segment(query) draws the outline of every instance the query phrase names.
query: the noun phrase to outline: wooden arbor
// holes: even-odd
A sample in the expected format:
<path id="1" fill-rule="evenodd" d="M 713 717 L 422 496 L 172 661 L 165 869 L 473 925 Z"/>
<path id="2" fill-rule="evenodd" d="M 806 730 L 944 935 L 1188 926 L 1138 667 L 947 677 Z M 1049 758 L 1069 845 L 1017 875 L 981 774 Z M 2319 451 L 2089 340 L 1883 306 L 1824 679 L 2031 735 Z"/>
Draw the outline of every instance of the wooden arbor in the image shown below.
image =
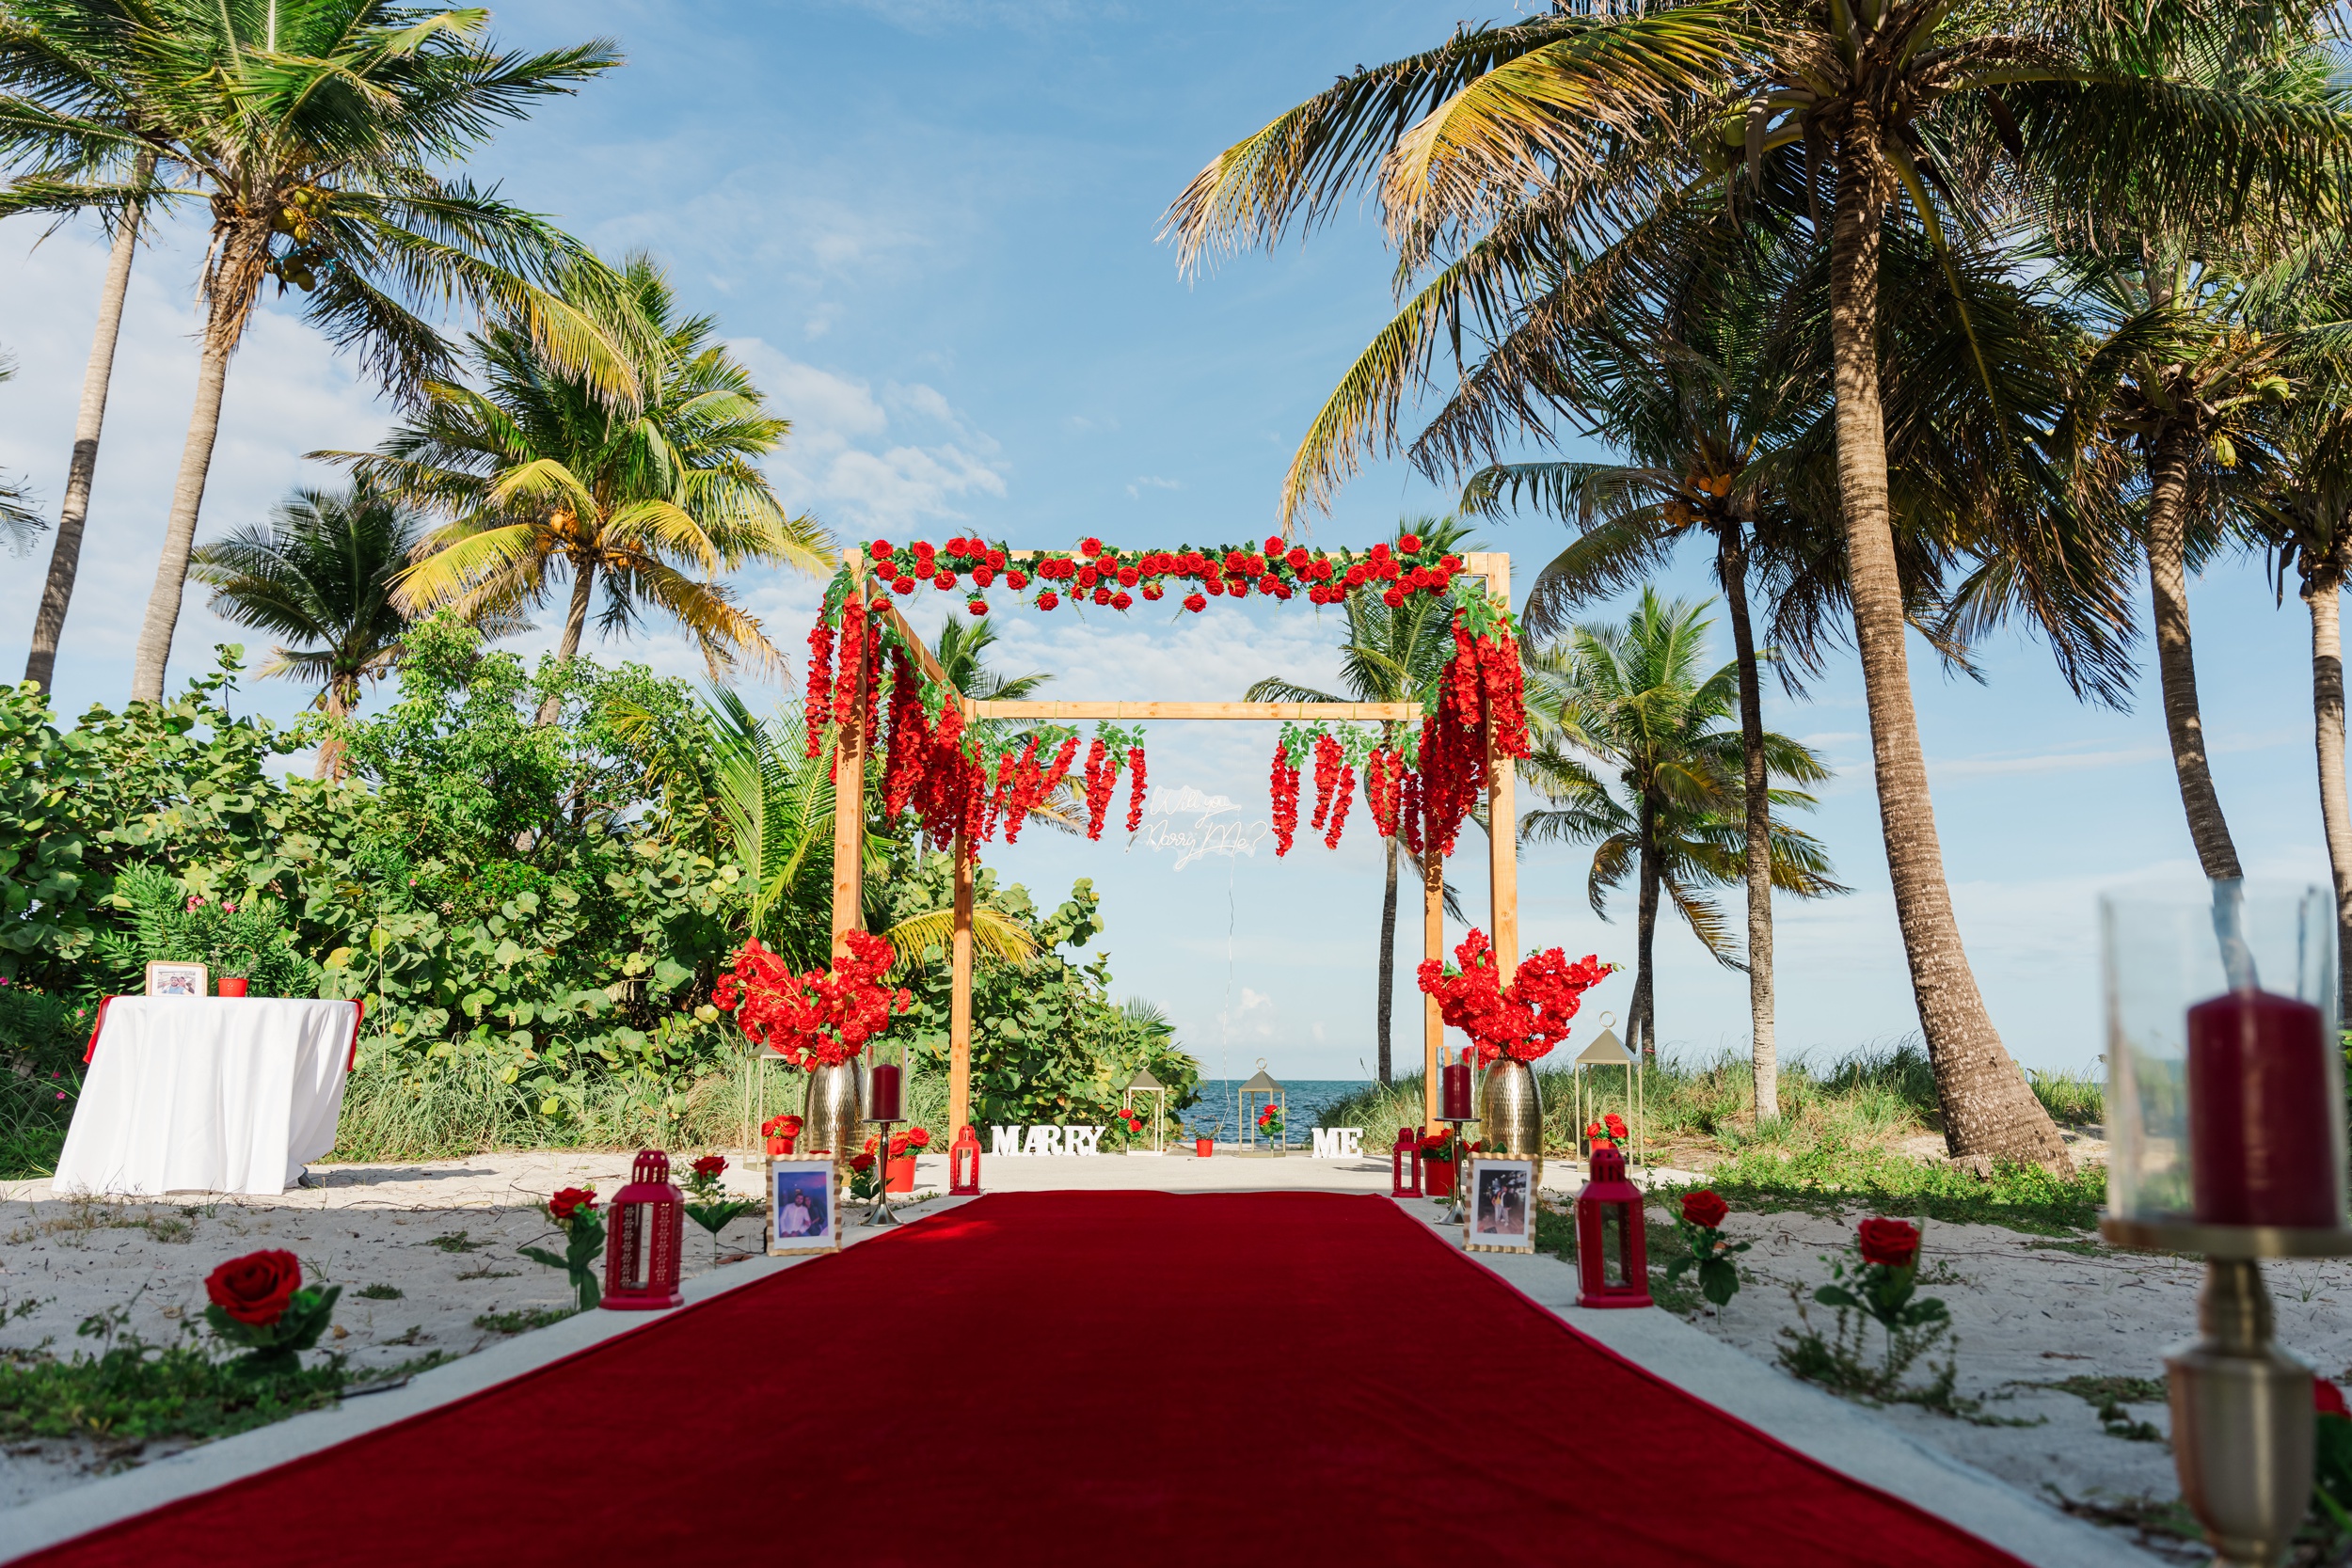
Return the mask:
<path id="1" fill-rule="evenodd" d="M 852 553 L 849 609 L 878 606 L 916 657 L 929 679 L 950 691 L 964 720 L 1293 721 L 1317 720 L 1418 723 L 1423 715 L 1418 703 L 1206 703 L 979 701 L 961 694 L 885 592 L 869 586 L 866 557 Z M 832 928 L 835 958 L 845 953 L 845 932 L 862 927 L 863 784 L 870 737 L 865 733 L 866 688 L 863 660 L 856 676 L 858 699 L 837 717 L 841 734 L 834 754 L 834 830 Z M 958 1130 L 969 1122 L 973 976 L 973 846 L 960 830 L 954 848 L 949 1123 Z M 1490 725 L 1487 755 L 1491 936 L 1502 986 L 1512 983 L 1518 951 L 1513 760 L 1494 755 Z M 1424 1126 L 1436 1131 L 1441 1067 L 1449 1055 L 1437 1001 L 1424 995 Z M 1433 851 L 1423 857 L 1423 953 L 1426 959 L 1444 960 L 1443 859 Z M 1469 575 L 1485 578 L 1491 594 L 1510 602 L 1510 569 L 1507 552 L 1471 552 L 1461 558 Z M 1014 561 L 1034 560 L 1034 552 L 1009 552 Z"/>

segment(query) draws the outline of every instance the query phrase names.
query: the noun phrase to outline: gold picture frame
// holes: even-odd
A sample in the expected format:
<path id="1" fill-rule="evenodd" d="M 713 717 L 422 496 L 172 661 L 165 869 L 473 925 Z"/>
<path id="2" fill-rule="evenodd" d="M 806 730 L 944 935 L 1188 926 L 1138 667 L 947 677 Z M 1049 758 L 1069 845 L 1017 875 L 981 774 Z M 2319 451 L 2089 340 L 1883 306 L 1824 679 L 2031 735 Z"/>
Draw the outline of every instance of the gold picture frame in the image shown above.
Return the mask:
<path id="1" fill-rule="evenodd" d="M 1465 1164 L 1463 1196 L 1466 1213 L 1463 1244 L 1465 1250 L 1531 1254 L 1535 1253 L 1536 1210 L 1535 1163 L 1533 1159 L 1473 1155 Z"/>
<path id="2" fill-rule="evenodd" d="M 200 962 L 152 960 L 146 964 L 144 994 L 150 997 L 167 996 L 201 998 L 210 995 L 210 979 L 208 966 Z"/>
<path id="3" fill-rule="evenodd" d="M 842 1223 L 837 1168 L 831 1159 L 778 1158 L 768 1160 L 766 1181 L 768 1203 L 767 1251 L 770 1256 L 807 1255 L 839 1250 Z"/>

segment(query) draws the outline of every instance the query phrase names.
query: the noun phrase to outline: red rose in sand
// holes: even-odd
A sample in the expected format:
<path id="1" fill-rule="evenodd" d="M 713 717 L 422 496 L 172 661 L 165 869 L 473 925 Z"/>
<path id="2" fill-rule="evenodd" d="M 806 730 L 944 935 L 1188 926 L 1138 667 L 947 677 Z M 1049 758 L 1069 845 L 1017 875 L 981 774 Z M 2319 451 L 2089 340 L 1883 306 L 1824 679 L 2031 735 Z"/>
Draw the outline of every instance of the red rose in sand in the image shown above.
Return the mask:
<path id="1" fill-rule="evenodd" d="M 2314 1410 L 2317 1415 L 2352 1418 L 2352 1408 L 2348 1408 L 2343 1392 L 2330 1379 L 2315 1378 L 2313 1384 Z"/>
<path id="2" fill-rule="evenodd" d="M 1683 1216 L 1693 1224 L 1710 1229 L 1719 1226 L 1727 1213 L 1727 1204 L 1710 1189 L 1685 1194 L 1682 1198 Z"/>
<path id="3" fill-rule="evenodd" d="M 233 1259 L 217 1266 L 205 1280 L 208 1297 L 232 1319 L 256 1326 L 273 1325 L 284 1315 L 302 1281 L 300 1260 L 290 1251 L 269 1249 Z"/>
<path id="4" fill-rule="evenodd" d="M 695 1159 L 691 1166 L 694 1176 L 705 1178 L 716 1178 L 726 1169 L 726 1162 L 723 1157 L 713 1154 Z"/>
<path id="5" fill-rule="evenodd" d="M 1864 1262 L 1899 1268 L 1915 1263 L 1920 1239 L 1917 1227 L 1906 1222 L 1883 1218 L 1865 1219 L 1858 1227 L 1859 1247 Z"/>
<path id="6" fill-rule="evenodd" d="M 550 1197 L 547 1206 L 550 1218 L 560 1225 L 567 1223 L 581 1209 L 593 1210 L 596 1206 L 595 1189 L 567 1188 L 559 1191 Z"/>

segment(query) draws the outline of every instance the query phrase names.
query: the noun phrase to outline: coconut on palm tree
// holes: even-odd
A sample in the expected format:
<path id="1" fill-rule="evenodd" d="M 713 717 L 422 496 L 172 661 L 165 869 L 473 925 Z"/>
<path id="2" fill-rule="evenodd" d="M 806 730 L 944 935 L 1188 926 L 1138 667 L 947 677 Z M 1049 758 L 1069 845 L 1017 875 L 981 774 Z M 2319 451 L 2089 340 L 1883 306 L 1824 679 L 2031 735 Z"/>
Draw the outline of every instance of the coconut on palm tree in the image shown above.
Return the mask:
<path id="1" fill-rule="evenodd" d="M 719 575 L 751 562 L 785 565 L 814 576 L 834 566 L 831 539 L 811 516 L 789 516 L 755 461 L 781 444 L 790 422 L 772 413 L 743 365 L 719 341 L 710 317 L 682 315 L 665 276 L 648 258 L 630 258 L 614 298 L 589 303 L 616 341 L 631 344 L 628 369 L 638 394 L 621 405 L 608 400 L 591 373 L 566 371 L 536 343 L 521 313 L 501 312 L 469 342 L 480 388 L 436 380 L 422 387 L 421 411 L 401 422 L 374 451 L 315 453 L 448 520 L 426 539 L 396 594 L 413 611 L 448 609 L 466 620 L 539 606 L 561 590 L 568 599 L 557 656 L 565 664 L 579 654 L 597 585 L 604 587 L 603 628 L 626 632 L 647 609 L 658 610 L 693 638 L 715 677 L 740 658 L 772 666 L 779 655 Z M 558 703 L 551 693 L 540 720 L 552 722 Z"/>
<path id="2" fill-rule="evenodd" d="M 2113 231 L 2119 221 L 2194 225 L 2237 210 L 2313 211 L 2330 198 L 2329 161 L 2352 137 L 2341 119 L 2200 80 L 2200 64 L 2252 30 L 2308 36 L 2316 5 L 2218 8 L 2185 1 L 2031 0 L 1993 8 L 1956 8 L 1942 0 L 1761 0 L 1551 14 L 1504 27 L 1461 28 L 1439 48 L 1341 81 L 1218 155 L 1198 175 L 1168 214 L 1188 265 L 1223 243 L 1269 243 L 1327 217 L 1362 184 L 1376 183 L 1408 297 L 1312 422 L 1285 484 L 1284 512 L 1325 499 L 1369 450 L 1392 439 L 1406 390 L 1427 380 L 1443 346 L 1475 331 L 1497 336 L 1530 300 L 1573 313 L 1581 301 L 1672 252 L 1692 214 L 1718 205 L 1801 214 L 1827 264 L 1836 469 L 1852 619 L 1870 717 L 1878 798 L 1911 977 L 1953 1153 L 2072 1165 L 2054 1126 L 2002 1046 L 1963 952 L 1945 875 L 1909 684 L 1904 593 L 1896 550 L 1882 365 L 1882 262 L 1886 232 L 1907 228 L 1945 257 L 1950 236 L 2001 231 L 2027 192 L 2042 218 Z M 2004 401 L 2003 367 L 1980 347 L 1970 357 L 1989 398 Z"/>
<path id="3" fill-rule="evenodd" d="M 341 345 L 359 348 L 366 370 L 402 397 L 446 369 L 449 349 L 417 307 L 502 305 L 565 362 L 587 367 L 610 397 L 633 391 L 611 344 L 580 312 L 536 286 L 563 262 L 580 269 L 579 247 L 544 220 L 447 171 L 480 146 L 493 125 L 620 63 L 603 40 L 518 57 L 484 39 L 486 12 L 429 10 L 375 0 L 277 0 L 264 8 L 154 0 L 132 7 L 103 0 L 11 0 L 8 22 L 23 35 L 74 50 L 108 86 L 98 103 L 85 90 L 21 77 L 10 108 L 20 135 L 38 128 L 56 150 L 49 167 L 18 177 L 0 197 L 0 215 L 119 207 L 126 191 L 103 170 L 143 150 L 156 154 L 164 185 L 153 205 L 204 205 L 212 227 L 199 284 L 204 312 L 196 398 L 135 664 L 133 700 L 160 701 L 230 363 L 267 284 L 301 293 L 304 315 Z"/>
<path id="4" fill-rule="evenodd" d="M 423 531 L 417 516 L 396 501 L 358 486 L 340 494 L 302 488 L 274 509 L 270 519 L 199 547 L 191 555 L 190 577 L 214 590 L 209 608 L 223 619 L 284 638 L 259 674 L 287 676 L 320 686 L 315 705 L 330 721 L 317 759 L 318 777 L 342 777 L 343 746 L 334 724 L 355 711 L 365 681 L 380 679 L 398 662 L 411 618 L 392 599 L 391 586 Z"/>
<path id="5" fill-rule="evenodd" d="M 1536 747 L 1519 771 L 1551 804 L 1521 817 L 1521 839 L 1593 845 L 1587 897 L 1605 919 L 1608 895 L 1631 877 L 1637 888 L 1637 967 L 1627 1039 L 1653 1057 L 1657 1049 L 1654 939 L 1661 900 L 1670 902 L 1709 954 L 1731 968 L 1743 965 L 1731 927 L 1705 890 L 1741 883 L 1746 872 L 1746 745 L 1738 723 L 1740 671 L 1737 661 L 1705 671 L 1706 605 L 1666 600 L 1647 587 L 1623 625 L 1587 625 L 1526 648 L 1529 718 Z M 1768 784 L 1765 790 L 1772 886 L 1801 897 L 1843 894 L 1819 841 L 1770 815 L 1774 809 L 1810 809 L 1811 795 Z M 1808 747 L 1768 730 L 1760 748 L 1770 774 L 1793 785 L 1826 781 L 1830 770 Z"/>
<path id="6" fill-rule="evenodd" d="M 1420 701 L 1454 654 L 1452 607 L 1424 594 L 1413 595 L 1392 610 L 1374 594 L 1352 594 L 1344 601 L 1340 681 L 1347 695 L 1334 695 L 1284 678 L 1272 677 L 1254 683 L 1244 695 L 1248 702 L 1338 702 L 1395 703 Z M 1422 861 L 1392 836 L 1385 841 L 1385 872 L 1376 991 L 1377 1073 L 1381 1084 L 1391 1080 L 1394 962 L 1400 858 L 1412 863 L 1418 879 L 1427 874 Z M 1454 552 L 1470 547 L 1468 527 L 1455 518 L 1421 517 L 1401 523 L 1397 537 L 1412 532 L 1440 551 Z M 1390 746 L 1401 744 L 1403 727 L 1392 721 L 1385 726 Z"/>

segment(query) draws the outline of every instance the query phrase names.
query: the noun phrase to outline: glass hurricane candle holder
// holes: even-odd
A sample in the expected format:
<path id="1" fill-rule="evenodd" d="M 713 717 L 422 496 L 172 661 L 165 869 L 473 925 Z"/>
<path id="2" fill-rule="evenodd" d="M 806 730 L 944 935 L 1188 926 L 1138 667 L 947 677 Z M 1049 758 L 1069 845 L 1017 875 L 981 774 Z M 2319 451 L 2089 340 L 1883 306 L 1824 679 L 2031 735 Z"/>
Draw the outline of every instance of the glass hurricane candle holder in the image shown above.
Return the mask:
<path id="1" fill-rule="evenodd" d="M 2335 1045 L 2337 952 L 2333 898 L 2319 888 L 2221 881 L 2197 892 L 2109 895 L 2100 904 L 2106 1026 L 2109 1219 L 2123 1226 L 2223 1227 L 2338 1234 L 2344 1225 L 2346 1160 L 2342 1057 Z M 2271 1254 L 2294 1250 L 2293 1238 L 2280 1237 Z"/>
<path id="2" fill-rule="evenodd" d="M 2317 887 L 2275 887 L 2229 880 L 2195 893 L 2110 895 L 2100 906 L 2107 1048 L 2108 1210 L 2100 1229 L 2116 1245 L 2206 1256 L 2206 1277 L 2199 1307 L 2200 1338 L 2165 1357 L 2175 1463 L 2183 1495 L 2226 1568 L 2271 1568 L 2284 1557 L 2310 1504 L 2314 1461 L 2312 1370 L 2273 1344 L 2274 1314 L 2259 1259 L 2352 1254 L 2345 1218 L 2345 1125 L 2337 990 L 2338 953 L 2334 899 Z"/>

